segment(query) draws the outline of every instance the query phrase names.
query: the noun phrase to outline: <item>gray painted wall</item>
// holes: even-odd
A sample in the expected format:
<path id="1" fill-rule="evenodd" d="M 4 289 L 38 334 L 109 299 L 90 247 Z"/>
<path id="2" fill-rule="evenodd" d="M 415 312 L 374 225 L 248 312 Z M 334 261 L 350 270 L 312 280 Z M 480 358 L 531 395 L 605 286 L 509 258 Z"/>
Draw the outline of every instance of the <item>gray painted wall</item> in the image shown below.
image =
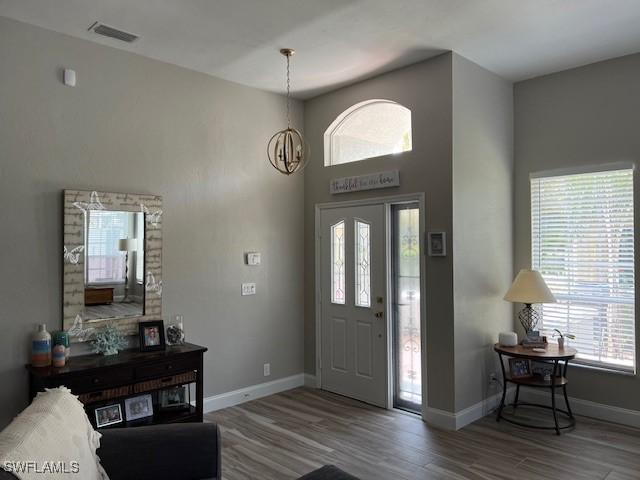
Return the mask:
<path id="1" fill-rule="evenodd" d="M 513 280 L 513 221 L 512 206 L 513 190 L 513 85 L 463 57 L 453 53 L 453 255 L 455 342 L 455 411 L 459 411 L 481 401 L 496 392 L 495 386 L 491 388 L 488 379 L 491 372 L 499 373 L 499 365 L 492 347 L 497 340 L 498 332 L 512 330 L 513 313 L 511 304 L 501 299 Z"/>
<path id="2" fill-rule="evenodd" d="M 425 192 L 427 230 L 452 232 L 451 199 L 452 110 L 451 105 L 451 54 L 444 54 L 436 58 L 340 89 L 305 102 L 305 131 L 313 153 L 305 174 L 305 372 L 315 374 L 315 276 L 314 205 L 319 203 L 367 198 L 404 193 Z M 323 148 L 323 133 L 340 113 L 356 103 L 373 98 L 394 100 L 412 110 L 413 136 L 413 151 L 330 167 L 324 167 Z M 454 406 L 452 256 L 442 258 L 426 257 L 426 304 L 427 326 L 426 339 L 428 390 L 428 406 L 451 411 Z M 328 194 L 330 179 L 353 175 L 383 171 L 399 168 L 402 187 L 391 189 L 335 195 Z"/>
<path id="3" fill-rule="evenodd" d="M 29 336 L 37 323 L 47 323 L 50 330 L 61 328 L 62 188 L 75 188 L 158 194 L 164 196 L 163 303 L 165 321 L 178 312 L 184 315 L 187 339 L 210 348 L 205 357 L 205 392 L 207 396 L 303 372 L 303 177 L 288 178 L 275 172 L 265 159 L 265 146 L 272 133 L 284 123 L 284 98 L 124 52 L 0 18 L 0 267 L 0 350 L 4 359 L 0 364 L 0 426 L 27 405 L 27 376 L 23 366 L 29 358 Z M 78 87 L 65 87 L 59 79 L 62 66 L 77 70 Z M 263 253 L 261 267 L 243 266 L 243 252 L 256 250 Z M 257 296 L 240 297 L 242 281 L 257 281 Z M 294 124 L 302 123 L 302 107 L 294 104 Z M 262 365 L 271 362 L 271 377 L 264 379 Z"/>
<path id="4" fill-rule="evenodd" d="M 636 162 L 640 161 L 640 137 L 638 129 L 640 122 L 640 53 L 517 83 L 515 90 L 515 269 L 529 267 L 531 260 L 530 225 L 530 196 L 529 173 L 560 168 L 605 164 L 619 161 Z M 569 388 L 570 396 L 610 405 L 636 410 L 640 409 L 640 379 L 636 376 L 626 376 L 589 369 L 575 367 L 570 370 L 571 383 Z M 639 260 L 640 210 L 637 203 L 640 198 L 640 185 L 636 170 L 635 191 L 636 207 L 635 212 L 636 266 Z M 636 360 L 640 341 L 640 329 L 636 328 Z M 640 311 L 640 297 L 636 285 L 636 312 Z"/>

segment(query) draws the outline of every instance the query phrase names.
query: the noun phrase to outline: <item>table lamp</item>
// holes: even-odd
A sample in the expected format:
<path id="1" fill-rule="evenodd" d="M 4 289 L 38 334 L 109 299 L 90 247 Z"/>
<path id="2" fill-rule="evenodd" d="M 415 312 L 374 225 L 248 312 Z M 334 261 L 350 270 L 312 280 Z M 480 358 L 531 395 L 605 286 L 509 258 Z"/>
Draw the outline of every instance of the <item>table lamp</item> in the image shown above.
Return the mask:
<path id="1" fill-rule="evenodd" d="M 131 251 L 136 251 L 137 249 L 138 243 L 137 239 L 123 238 L 125 239 L 120 239 L 118 244 L 120 252 L 125 252 L 125 293 L 124 297 L 122 301 L 125 302 L 128 300 L 128 287 L 129 289 L 128 280 L 128 253 Z"/>
<path id="2" fill-rule="evenodd" d="M 512 285 L 504 297 L 504 300 L 516 303 L 522 303 L 526 306 L 519 312 L 518 318 L 524 329 L 527 334 L 533 331 L 537 325 L 539 318 L 538 312 L 532 306 L 532 304 L 555 303 L 556 299 L 546 284 L 542 276 L 538 271 L 526 269 L 522 269 L 516 277 Z"/>

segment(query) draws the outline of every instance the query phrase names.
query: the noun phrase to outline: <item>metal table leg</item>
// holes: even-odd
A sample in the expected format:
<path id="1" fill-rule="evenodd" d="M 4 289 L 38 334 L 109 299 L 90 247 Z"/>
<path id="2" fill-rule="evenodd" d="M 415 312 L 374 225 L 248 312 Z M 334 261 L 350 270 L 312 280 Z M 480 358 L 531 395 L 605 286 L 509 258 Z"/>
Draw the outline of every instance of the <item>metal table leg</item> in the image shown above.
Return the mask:
<path id="1" fill-rule="evenodd" d="M 574 418 L 570 406 L 567 393 L 567 386 L 565 383 L 563 386 L 563 391 L 566 407 L 570 418 L 572 419 Z M 565 361 L 563 371 L 563 375 L 566 379 L 568 366 L 568 362 L 566 359 Z"/>
<path id="2" fill-rule="evenodd" d="M 503 383 L 503 391 L 500 404 L 498 410 L 496 421 L 499 422 L 501 418 L 503 408 L 504 408 L 507 389 L 507 382 L 504 364 L 501 353 L 498 353 L 502 373 Z"/>
<path id="3" fill-rule="evenodd" d="M 558 360 L 554 361 L 554 366 L 552 375 L 551 380 L 551 386 L 550 388 L 552 404 L 552 409 L 554 421 L 556 434 L 560 436 L 560 432 L 558 420 L 556 408 L 555 392 L 555 388 L 556 378 L 558 367 Z"/>

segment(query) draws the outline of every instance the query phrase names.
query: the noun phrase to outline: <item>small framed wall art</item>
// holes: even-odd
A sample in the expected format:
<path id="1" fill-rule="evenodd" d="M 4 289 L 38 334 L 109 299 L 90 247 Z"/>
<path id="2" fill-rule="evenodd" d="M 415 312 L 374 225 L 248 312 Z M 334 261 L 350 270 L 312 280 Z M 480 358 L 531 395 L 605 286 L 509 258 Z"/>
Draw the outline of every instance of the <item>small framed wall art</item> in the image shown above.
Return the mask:
<path id="1" fill-rule="evenodd" d="M 446 232 L 428 232 L 427 241 L 427 247 L 428 255 L 432 257 L 442 257 L 446 256 Z"/>

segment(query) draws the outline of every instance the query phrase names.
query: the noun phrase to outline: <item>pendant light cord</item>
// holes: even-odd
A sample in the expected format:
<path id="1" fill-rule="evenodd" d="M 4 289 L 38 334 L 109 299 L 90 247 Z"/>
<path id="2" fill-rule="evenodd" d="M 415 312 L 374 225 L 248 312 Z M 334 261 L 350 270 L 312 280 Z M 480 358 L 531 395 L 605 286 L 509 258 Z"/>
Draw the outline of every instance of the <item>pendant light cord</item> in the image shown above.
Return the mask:
<path id="1" fill-rule="evenodd" d="M 286 73 L 287 79 L 287 88 L 286 105 L 287 127 L 289 129 L 291 124 L 290 119 L 290 54 L 286 54 L 287 64 L 287 69 Z"/>

